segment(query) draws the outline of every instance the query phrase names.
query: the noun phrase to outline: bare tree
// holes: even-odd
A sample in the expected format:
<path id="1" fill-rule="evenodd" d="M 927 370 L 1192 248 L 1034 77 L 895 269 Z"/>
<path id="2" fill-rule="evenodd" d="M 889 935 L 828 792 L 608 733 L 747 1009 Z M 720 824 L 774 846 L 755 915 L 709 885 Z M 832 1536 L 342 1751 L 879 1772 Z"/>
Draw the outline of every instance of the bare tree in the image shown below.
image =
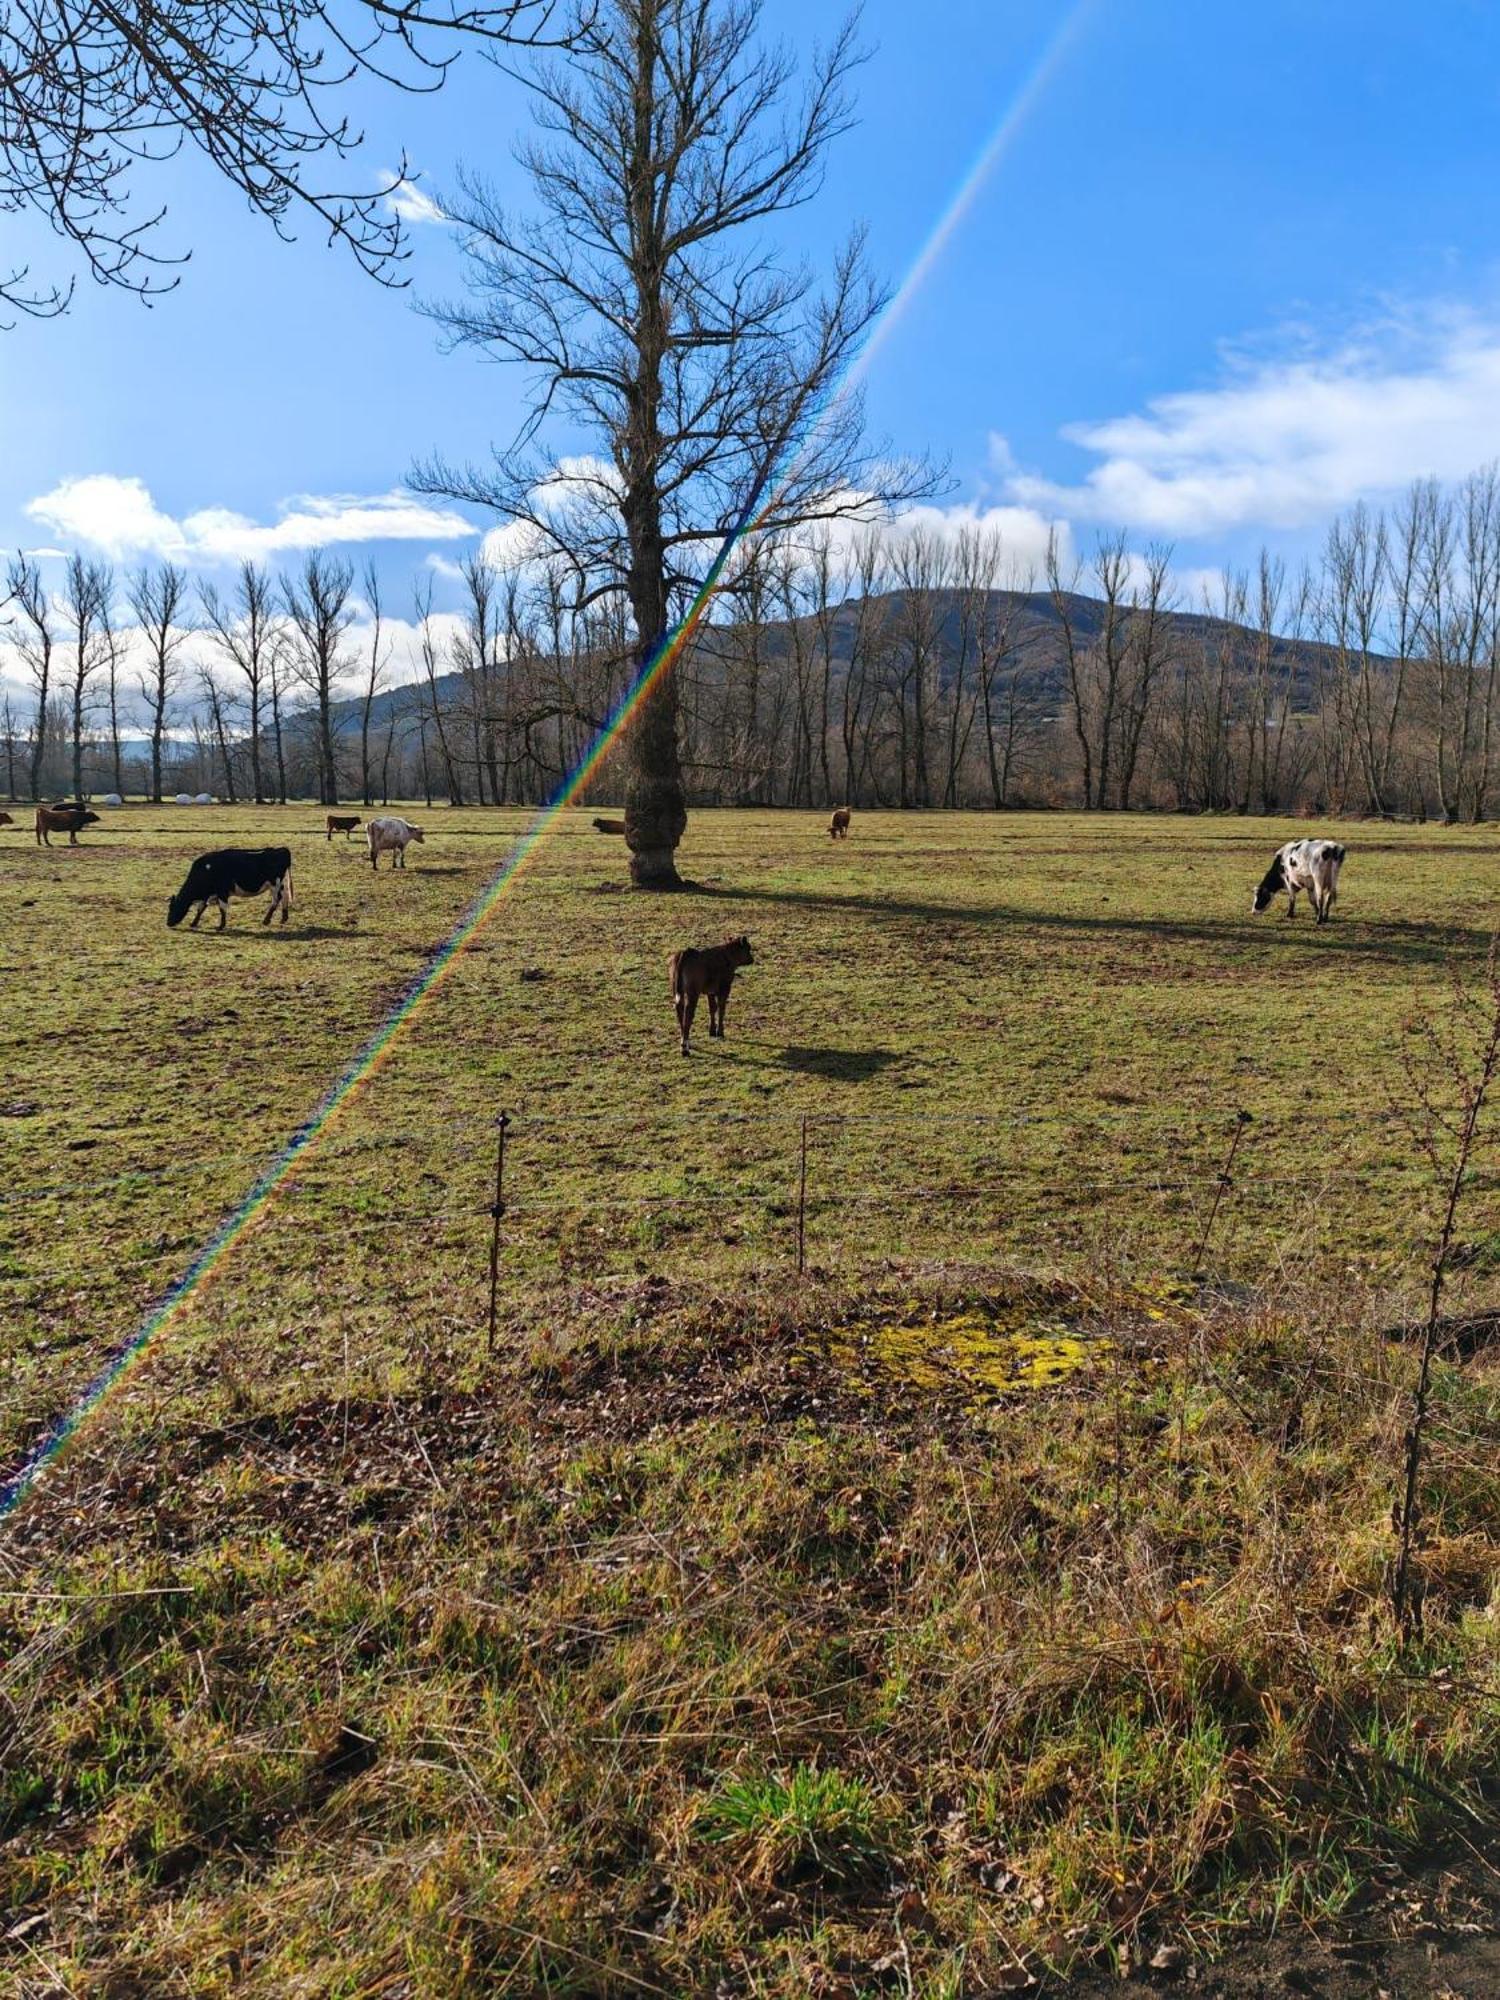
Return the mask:
<path id="1" fill-rule="evenodd" d="M 6 763 L 6 795 L 9 801 L 15 801 L 19 795 L 17 789 L 17 761 L 19 737 L 19 721 L 8 692 L 0 700 L 0 741 L 2 741 Z"/>
<path id="2" fill-rule="evenodd" d="M 847 653 L 840 711 L 840 734 L 844 756 L 844 802 L 864 801 L 871 763 L 871 738 L 875 711 L 875 667 L 879 652 L 882 617 L 879 601 L 885 557 L 884 539 L 873 531 L 859 536 L 844 573 L 843 590 L 845 598 L 854 597 L 854 613 L 846 623 Z"/>
<path id="3" fill-rule="evenodd" d="M 237 804 L 237 791 L 230 735 L 229 707 L 224 691 L 210 666 L 199 666 L 197 677 L 199 692 L 208 709 L 225 795 L 228 803 Z"/>
<path id="4" fill-rule="evenodd" d="M 211 583 L 200 587 L 200 603 L 213 639 L 228 663 L 244 681 L 251 787 L 256 804 L 264 802 L 264 782 L 261 752 L 264 707 L 270 679 L 272 658 L 279 641 L 275 593 L 270 575 L 247 560 L 241 566 L 233 599 L 225 601 Z"/>
<path id="5" fill-rule="evenodd" d="M 438 88 L 463 38 L 486 44 L 547 41 L 554 0 L 501 0 L 501 4 L 466 5 L 460 0 L 283 0 L 271 8 L 246 0 L 33 0 L 0 11 L 0 212 L 33 211 L 46 219 L 98 281 L 148 296 L 172 287 L 181 258 L 155 249 L 154 229 L 165 211 L 137 213 L 132 177 L 187 144 L 197 149 L 284 236 L 300 215 L 348 247 L 365 271 L 397 283 L 405 253 L 400 217 L 389 199 L 406 174 L 373 189 L 326 190 L 315 177 L 322 160 L 346 160 L 362 139 L 331 102 L 351 80 L 365 75 L 416 92 Z M 32 282 L 23 266 L 0 275 L 0 303 L 45 316 L 66 309 L 74 282 Z"/>
<path id="6" fill-rule="evenodd" d="M 469 300 L 432 308 L 452 340 L 525 365 L 539 387 L 520 440 L 484 470 L 431 463 L 416 474 L 424 489 L 476 501 L 528 526 L 537 546 L 572 564 L 579 610 L 600 594 L 623 589 L 631 606 L 639 677 L 659 658 L 673 620 L 752 516 L 771 532 L 811 519 L 873 512 L 879 503 L 928 490 L 930 475 L 864 451 L 858 398 L 833 394 L 883 298 L 864 275 L 858 238 L 838 258 L 828 296 L 815 298 L 807 274 L 781 266 L 756 235 L 769 218 L 806 203 L 819 188 L 827 149 L 849 122 L 846 88 L 857 56 L 847 28 L 814 63 L 800 105 L 788 108 L 793 69 L 785 53 L 759 44 L 760 0 L 598 0 L 591 22 L 571 14 L 576 49 L 568 66 L 537 62 L 527 72 L 543 137 L 523 153 L 537 208 L 531 218 L 513 219 L 481 177 L 465 173 L 449 210 L 463 231 Z M 641 886 L 672 887 L 686 821 L 677 676 L 669 669 L 648 685 L 631 721 L 625 819 L 633 880 Z M 535 456 L 530 440 L 551 417 L 585 430 L 607 456 L 593 465 Z"/>
<path id="7" fill-rule="evenodd" d="M 83 798 L 83 762 L 86 718 L 89 710 L 89 683 L 106 658 L 105 631 L 113 585 L 112 575 L 107 566 L 88 562 L 75 553 L 69 560 L 65 574 L 63 603 L 73 657 L 71 705 L 72 791 L 75 798 Z"/>
<path id="8" fill-rule="evenodd" d="M 115 623 L 112 595 L 106 595 L 101 605 L 100 615 L 101 639 L 107 673 L 107 698 L 110 728 L 112 787 L 117 796 L 124 794 L 124 784 L 119 702 L 119 684 L 120 670 L 126 656 L 125 642 Z"/>
<path id="9" fill-rule="evenodd" d="M 285 633 L 273 629 L 265 652 L 266 684 L 272 724 L 272 740 L 277 776 L 276 800 L 285 805 L 288 795 L 287 769 L 282 716 L 282 694 L 286 683 L 288 646 Z"/>
<path id="10" fill-rule="evenodd" d="M 1075 608 L 1082 567 L 1076 560 L 1065 567 L 1060 539 L 1055 527 L 1050 531 L 1046 555 L 1046 571 L 1049 591 L 1063 639 L 1072 729 L 1081 757 L 1084 810 L 1091 810 L 1097 802 L 1095 773 L 1096 753 L 1092 722 L 1085 639 L 1078 629 Z"/>
<path id="11" fill-rule="evenodd" d="M 135 574 L 127 597 L 143 639 L 147 664 L 139 685 L 151 718 L 150 758 L 150 799 L 161 802 L 163 753 L 170 705 L 182 682 L 178 654 L 189 635 L 184 616 L 186 581 L 183 572 L 168 562 L 153 571 L 143 565 Z"/>
<path id="12" fill-rule="evenodd" d="M 316 751 L 320 802 L 328 806 L 338 804 L 338 779 L 332 729 L 332 708 L 337 685 L 348 663 L 342 645 L 354 615 L 350 600 L 354 572 L 346 561 L 315 551 L 308 556 L 298 577 L 282 577 L 281 588 L 283 603 L 294 631 L 294 646 L 290 662 L 293 673 L 312 695 L 316 705 Z"/>
<path id="13" fill-rule="evenodd" d="M 931 764 L 943 651 L 943 598 L 952 576 L 949 550 L 939 536 L 921 527 L 894 537 L 888 558 L 896 593 L 887 624 L 885 655 L 886 688 L 898 744 L 900 805 L 924 807 L 932 805 Z"/>
<path id="14" fill-rule="evenodd" d="M 444 705 L 438 687 L 438 646 L 432 624 L 432 582 L 428 578 L 416 588 L 416 605 L 420 651 L 423 667 L 430 718 L 437 738 L 447 777 L 450 801 L 453 805 L 462 806 L 464 802 L 462 780 L 453 755 L 444 722 Z M 425 727 L 422 733 L 422 758 L 425 790 L 429 790 Z"/>
<path id="15" fill-rule="evenodd" d="M 361 710 L 361 797 L 366 806 L 373 804 L 373 782 L 370 755 L 370 732 L 372 711 L 388 656 L 383 649 L 383 627 L 381 599 L 378 578 L 373 563 L 367 563 L 363 576 L 363 589 L 372 624 L 368 663 Z"/>
<path id="16" fill-rule="evenodd" d="M 7 572 L 7 595 L 18 607 L 10 626 L 16 648 L 31 677 L 36 694 L 28 784 L 31 800 L 38 801 L 47 743 L 49 709 L 56 647 L 55 612 L 35 561 L 20 553 L 10 562 Z"/>
<path id="17" fill-rule="evenodd" d="M 1038 730 L 1043 706 L 1035 677 L 1027 671 L 1017 627 L 1016 599 L 1034 589 L 1034 574 L 1013 572 L 1003 593 L 1000 588 L 1005 552 L 999 534 L 966 529 L 960 537 L 956 560 L 960 598 L 961 645 L 976 682 L 979 708 L 983 721 L 985 765 L 988 771 L 991 803 L 997 811 L 1007 806 L 1022 763 Z"/>
<path id="18" fill-rule="evenodd" d="M 461 567 L 466 597 L 463 627 L 455 633 L 451 646 L 452 665 L 461 679 L 465 691 L 471 747 L 469 760 L 477 804 L 485 804 L 487 774 L 490 802 L 499 804 L 501 787 L 497 741 L 499 573 L 482 552 L 468 557 Z"/>
<path id="19" fill-rule="evenodd" d="M 1170 570 L 1171 550 L 1163 545 L 1151 545 L 1145 551 L 1138 580 L 1128 587 L 1132 611 L 1127 630 L 1126 666 L 1119 693 L 1118 716 L 1120 743 L 1118 770 L 1118 802 L 1121 810 L 1129 810 L 1146 735 L 1172 646 L 1170 614 L 1173 602 Z"/>

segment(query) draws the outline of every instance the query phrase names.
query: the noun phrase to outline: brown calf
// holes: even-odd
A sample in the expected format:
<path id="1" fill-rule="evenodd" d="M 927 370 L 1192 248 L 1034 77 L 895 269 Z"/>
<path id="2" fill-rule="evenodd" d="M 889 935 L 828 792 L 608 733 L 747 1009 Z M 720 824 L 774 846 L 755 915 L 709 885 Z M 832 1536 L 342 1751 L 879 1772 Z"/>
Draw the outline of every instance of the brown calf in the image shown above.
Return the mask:
<path id="1" fill-rule="evenodd" d="M 849 829 L 851 815 L 849 809 L 846 807 L 835 810 L 831 817 L 829 827 L 830 836 L 834 839 L 847 838 Z"/>
<path id="2" fill-rule="evenodd" d="M 685 1057 L 689 1052 L 689 1036 L 698 1000 L 707 995 L 710 1015 L 709 1037 L 723 1038 L 725 1012 L 736 969 L 754 963 L 749 937 L 742 935 L 713 948 L 688 949 L 673 954 L 670 960 L 671 991 L 681 1036 L 681 1052 Z"/>
<path id="3" fill-rule="evenodd" d="M 68 832 L 70 845 L 77 845 L 77 833 L 84 826 L 98 822 L 99 815 L 81 805 L 58 802 L 52 805 L 37 805 L 35 819 L 35 843 L 50 846 L 49 832 Z"/>
<path id="4" fill-rule="evenodd" d="M 340 831 L 344 832 L 347 838 L 352 838 L 353 831 L 361 825 L 361 818 L 357 815 L 338 815 L 330 814 L 326 816 L 327 839 L 330 843 L 334 833 Z"/>

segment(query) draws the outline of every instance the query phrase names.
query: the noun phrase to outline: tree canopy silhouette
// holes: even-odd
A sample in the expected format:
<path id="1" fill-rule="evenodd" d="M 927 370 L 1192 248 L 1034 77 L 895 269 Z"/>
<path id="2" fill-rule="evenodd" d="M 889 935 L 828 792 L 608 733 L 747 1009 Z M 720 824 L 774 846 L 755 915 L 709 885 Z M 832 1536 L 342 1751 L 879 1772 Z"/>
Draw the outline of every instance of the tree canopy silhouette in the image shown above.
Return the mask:
<path id="1" fill-rule="evenodd" d="M 349 249 L 364 270 L 388 283 L 401 283 L 403 225 L 389 198 L 405 179 L 405 169 L 372 191 L 322 186 L 320 168 L 347 159 L 362 137 L 340 113 L 341 87 L 363 72 L 410 91 L 438 88 L 464 39 L 488 46 L 550 42 L 556 0 L 410 0 L 74 0 L 0 0 L 0 213 L 38 213 L 62 236 L 96 280 L 148 298 L 175 285 L 185 254 L 163 246 L 157 232 L 164 211 L 136 208 L 136 183 L 155 163 L 193 146 L 284 235 L 308 218 Z M 77 276 L 33 279 L 27 267 L 0 263 L 0 302 L 14 311 L 46 316 L 67 309 Z"/>

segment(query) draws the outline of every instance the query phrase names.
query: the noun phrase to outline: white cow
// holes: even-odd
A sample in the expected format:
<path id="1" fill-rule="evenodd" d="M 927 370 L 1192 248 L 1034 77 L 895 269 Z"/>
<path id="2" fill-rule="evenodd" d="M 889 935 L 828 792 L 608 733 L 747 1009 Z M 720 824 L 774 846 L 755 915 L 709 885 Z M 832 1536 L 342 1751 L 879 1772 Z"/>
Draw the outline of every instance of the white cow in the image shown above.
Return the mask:
<path id="1" fill-rule="evenodd" d="M 1285 843 L 1277 852 L 1253 899 L 1252 914 L 1264 913 L 1279 892 L 1289 893 L 1288 919 L 1294 918 L 1297 896 L 1303 889 L 1308 893 L 1318 925 L 1327 921 L 1336 897 L 1339 873 L 1347 852 L 1344 846 L 1327 840 L 1306 839 Z"/>
<path id="2" fill-rule="evenodd" d="M 367 838 L 372 867 L 378 868 L 379 855 L 388 851 L 393 854 L 392 866 L 405 866 L 405 849 L 411 841 L 424 842 L 423 830 L 399 816 L 375 816 L 367 822 Z"/>

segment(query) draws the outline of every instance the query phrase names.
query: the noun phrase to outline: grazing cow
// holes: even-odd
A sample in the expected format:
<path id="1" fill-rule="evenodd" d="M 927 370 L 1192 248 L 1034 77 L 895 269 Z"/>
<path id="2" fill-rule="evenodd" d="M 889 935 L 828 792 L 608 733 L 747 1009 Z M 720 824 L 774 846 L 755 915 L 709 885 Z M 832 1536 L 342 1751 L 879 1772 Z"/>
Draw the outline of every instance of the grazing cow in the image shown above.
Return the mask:
<path id="1" fill-rule="evenodd" d="M 361 818 L 357 815 L 338 815 L 330 814 L 326 816 L 327 839 L 330 843 L 335 832 L 343 832 L 348 840 L 352 838 L 353 831 L 361 825 Z"/>
<path id="2" fill-rule="evenodd" d="M 1294 918 L 1298 893 L 1307 890 L 1319 926 L 1327 921 L 1336 897 L 1339 873 L 1347 852 L 1344 846 L 1327 840 L 1307 839 L 1285 843 L 1278 851 L 1255 893 L 1251 913 L 1262 914 L 1280 891 L 1289 895 L 1288 919 Z"/>
<path id="3" fill-rule="evenodd" d="M 50 846 L 50 832 L 68 832 L 70 846 L 77 846 L 77 832 L 86 825 L 98 822 L 100 815 L 79 804 L 59 801 L 49 805 L 37 805 L 35 817 L 35 836 L 37 844 Z"/>
<path id="4" fill-rule="evenodd" d="M 273 896 L 262 922 L 268 924 L 279 906 L 284 926 L 292 903 L 292 852 L 285 846 L 260 849 L 223 848 L 200 855 L 192 864 L 182 887 L 169 902 L 167 925 L 176 929 L 194 903 L 199 906 L 190 927 L 196 929 L 209 902 L 218 904 L 220 932 L 225 928 L 230 898 L 252 898 L 270 888 Z"/>
<path id="5" fill-rule="evenodd" d="M 376 816 L 368 822 L 366 830 L 372 868 L 378 868 L 379 855 L 390 850 L 393 856 L 392 867 L 401 866 L 404 870 L 406 846 L 412 841 L 423 843 L 424 835 L 421 829 L 403 818 L 396 816 Z"/>
<path id="6" fill-rule="evenodd" d="M 592 821 L 594 828 L 604 834 L 623 836 L 626 830 L 625 821 L 618 819 L 595 817 Z"/>
<path id="7" fill-rule="evenodd" d="M 699 999 L 706 995 L 710 1006 L 710 1037 L 723 1038 L 725 1012 L 736 969 L 754 963 L 749 938 L 743 934 L 716 947 L 704 949 L 686 949 L 673 954 L 670 960 L 670 986 L 681 1037 L 681 1053 L 688 1056 L 691 1026 Z"/>
<path id="8" fill-rule="evenodd" d="M 0 811 L 0 825 L 9 825 L 14 823 L 12 816 L 8 812 Z"/>
<path id="9" fill-rule="evenodd" d="M 851 814 L 850 809 L 846 807 L 835 810 L 832 815 L 829 826 L 830 836 L 835 840 L 848 837 Z"/>

